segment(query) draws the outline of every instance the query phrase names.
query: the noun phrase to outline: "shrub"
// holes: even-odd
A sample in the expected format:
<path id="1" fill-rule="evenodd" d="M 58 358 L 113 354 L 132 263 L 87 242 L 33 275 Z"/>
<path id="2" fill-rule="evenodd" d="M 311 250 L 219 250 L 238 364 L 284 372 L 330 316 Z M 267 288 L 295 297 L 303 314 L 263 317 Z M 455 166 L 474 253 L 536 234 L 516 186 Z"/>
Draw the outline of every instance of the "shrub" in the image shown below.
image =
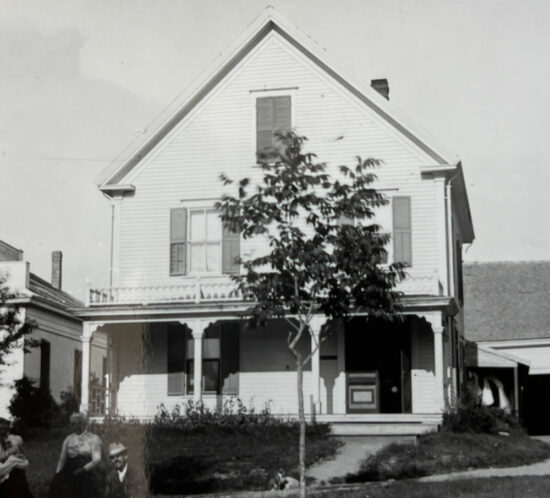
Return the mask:
<path id="1" fill-rule="evenodd" d="M 22 379 L 15 381 L 15 392 L 11 400 L 8 408 L 14 420 L 14 426 L 18 432 L 25 432 L 30 429 L 41 429 L 48 428 L 52 420 L 59 411 L 58 407 L 48 390 L 44 390 L 34 386 L 34 381 L 24 376 Z"/>
<path id="2" fill-rule="evenodd" d="M 296 423 L 287 421 L 272 415 L 268 405 L 257 413 L 253 407 L 246 407 L 240 398 L 231 398 L 225 399 L 220 411 L 211 411 L 200 402 L 195 404 L 192 400 L 187 400 L 183 407 L 178 404 L 170 411 L 162 404 L 158 406 L 155 422 L 156 426 L 186 429 L 190 430 L 210 427 L 249 427 L 283 425 L 288 424 L 293 425 Z"/>
<path id="3" fill-rule="evenodd" d="M 500 432 L 515 432 L 522 431 L 521 425 L 516 417 L 510 413 L 500 408 L 488 406 L 481 406 L 471 387 L 467 385 L 462 392 L 458 407 L 444 414 L 442 429 L 449 432 L 466 433 L 464 432 L 478 433 L 497 434 Z"/>

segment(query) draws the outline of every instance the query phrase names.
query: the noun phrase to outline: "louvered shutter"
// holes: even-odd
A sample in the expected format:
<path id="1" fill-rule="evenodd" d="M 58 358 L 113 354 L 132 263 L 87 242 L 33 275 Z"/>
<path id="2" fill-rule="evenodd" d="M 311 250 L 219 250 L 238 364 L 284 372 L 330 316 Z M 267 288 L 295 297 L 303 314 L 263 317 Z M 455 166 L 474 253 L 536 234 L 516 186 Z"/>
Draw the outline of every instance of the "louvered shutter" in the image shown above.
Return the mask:
<path id="1" fill-rule="evenodd" d="M 411 200 L 409 196 L 393 197 L 392 203 L 393 215 L 393 242 L 394 262 L 401 262 L 412 267 L 412 241 L 411 218 Z"/>
<path id="2" fill-rule="evenodd" d="M 220 339 L 221 339 L 221 372 L 222 394 L 233 394 L 237 395 L 239 392 L 239 325 L 236 321 L 222 324 Z"/>
<path id="3" fill-rule="evenodd" d="M 285 133 L 291 130 L 291 100 L 289 96 L 283 96 L 279 97 L 273 97 L 274 113 L 274 132 L 278 132 Z"/>
<path id="4" fill-rule="evenodd" d="M 285 133 L 291 130 L 291 96 L 281 96 L 277 97 L 270 97 L 258 98 L 256 102 L 256 134 L 257 152 L 277 144 L 274 138 L 275 132 Z"/>
<path id="5" fill-rule="evenodd" d="M 175 208 L 170 210 L 170 275 L 186 275 L 186 258 L 187 230 L 187 208 Z"/>
<path id="6" fill-rule="evenodd" d="M 273 126 L 274 122 L 274 115 L 272 98 L 259 98 L 256 102 L 256 124 L 257 138 L 256 136 L 257 153 L 272 145 L 272 139 L 274 130 Z"/>
<path id="7" fill-rule="evenodd" d="M 238 274 L 240 270 L 240 266 L 238 262 L 238 259 L 240 255 L 240 232 L 234 232 L 225 227 L 223 228 L 222 249 L 222 274 Z"/>
<path id="8" fill-rule="evenodd" d="M 185 383 L 185 351 L 186 331 L 181 326 L 173 325 L 169 325 L 167 329 L 167 362 L 168 384 L 167 395 L 183 395 Z"/>

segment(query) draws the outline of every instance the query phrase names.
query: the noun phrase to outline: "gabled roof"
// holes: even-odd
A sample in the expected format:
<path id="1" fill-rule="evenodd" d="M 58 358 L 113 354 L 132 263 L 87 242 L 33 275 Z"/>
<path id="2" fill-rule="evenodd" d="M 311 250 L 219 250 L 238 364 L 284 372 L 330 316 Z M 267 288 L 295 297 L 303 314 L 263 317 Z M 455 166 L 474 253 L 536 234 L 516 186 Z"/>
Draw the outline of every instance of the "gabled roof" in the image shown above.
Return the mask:
<path id="1" fill-rule="evenodd" d="M 550 338 L 550 261 L 532 261 L 530 262 L 508 262 L 470 263 L 464 265 L 464 288 L 465 332 L 467 340 L 476 341 L 488 341 Z"/>
<path id="2" fill-rule="evenodd" d="M 276 13 L 272 8 L 268 8 L 246 31 L 185 94 L 175 100 L 157 121 L 149 126 L 146 132 L 123 152 L 97 179 L 98 187 L 105 192 L 109 192 L 120 186 L 126 176 L 180 121 L 253 49 L 271 32 L 276 32 L 340 83 L 372 110 L 377 113 L 425 152 L 434 162 L 434 166 L 455 165 L 459 164 L 459 158 L 440 144 L 368 85 L 359 82 L 335 61 L 320 47 L 307 36 Z"/>

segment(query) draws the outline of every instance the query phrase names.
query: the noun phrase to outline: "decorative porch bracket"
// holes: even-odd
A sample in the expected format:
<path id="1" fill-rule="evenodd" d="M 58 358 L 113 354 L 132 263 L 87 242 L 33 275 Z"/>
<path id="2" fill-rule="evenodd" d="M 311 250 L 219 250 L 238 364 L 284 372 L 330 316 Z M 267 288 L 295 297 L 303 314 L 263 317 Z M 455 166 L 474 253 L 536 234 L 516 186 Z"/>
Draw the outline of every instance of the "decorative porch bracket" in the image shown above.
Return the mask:
<path id="1" fill-rule="evenodd" d="M 83 322 L 83 330 L 81 338 L 82 352 L 82 367 L 81 390 L 81 396 L 80 411 L 84 413 L 89 413 L 89 392 L 90 370 L 90 358 L 91 342 L 93 335 L 98 329 L 105 324 L 102 322 Z"/>
<path id="2" fill-rule="evenodd" d="M 321 414 L 322 412 L 320 390 L 320 349 L 321 331 L 326 322 L 327 318 L 323 315 L 313 315 L 310 322 L 311 342 L 311 349 L 312 353 L 311 362 L 311 380 L 312 384 L 311 388 L 314 414 Z"/>

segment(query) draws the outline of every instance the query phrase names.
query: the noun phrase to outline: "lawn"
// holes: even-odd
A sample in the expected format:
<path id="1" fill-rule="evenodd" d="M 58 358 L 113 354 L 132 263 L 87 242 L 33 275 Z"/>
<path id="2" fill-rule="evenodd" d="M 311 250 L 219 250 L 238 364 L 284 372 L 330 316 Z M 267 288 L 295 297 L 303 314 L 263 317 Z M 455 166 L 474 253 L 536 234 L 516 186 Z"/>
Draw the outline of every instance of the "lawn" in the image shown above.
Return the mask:
<path id="1" fill-rule="evenodd" d="M 410 481 L 399 481 L 386 484 L 375 483 L 360 485 L 353 488 L 315 490 L 314 488 L 308 491 L 308 496 L 323 498 L 452 498 L 462 497 L 467 498 L 506 498 L 529 497 L 543 497 L 550 496 L 550 477 L 530 477 L 518 477 L 470 479 L 430 483 L 425 483 Z M 285 498 L 292 498 L 297 497 L 298 493 L 285 495 Z"/>
<path id="2" fill-rule="evenodd" d="M 363 482 L 390 479 L 401 479 L 471 469 L 469 468 L 509 467 L 528 464 L 550 458 L 550 446 L 541 441 L 532 439 L 520 432 L 507 436 L 483 434 L 441 432 L 420 436 L 415 443 L 393 443 L 366 459 L 357 473 L 345 476 L 345 482 Z"/>
<path id="3" fill-rule="evenodd" d="M 267 490 L 269 481 L 277 469 L 282 468 L 292 475 L 297 475 L 298 457 L 298 428 L 296 424 L 237 427 L 216 427 L 188 430 L 173 428 L 149 426 L 146 431 L 143 425 L 119 423 L 109 427 L 96 426 L 90 430 L 101 435 L 105 447 L 114 440 L 121 440 L 130 450 L 130 464 L 135 468 L 146 467 L 150 473 L 151 491 L 156 494 L 187 494 L 212 492 L 226 490 Z M 53 475 L 65 433 L 57 429 L 26 439 L 25 446 L 31 465 L 27 473 L 30 486 L 37 498 L 46 497 L 48 484 Z M 319 425 L 308 430 L 308 465 L 318 460 L 331 457 L 335 453 L 338 443 L 328 436 L 328 427 Z"/>

